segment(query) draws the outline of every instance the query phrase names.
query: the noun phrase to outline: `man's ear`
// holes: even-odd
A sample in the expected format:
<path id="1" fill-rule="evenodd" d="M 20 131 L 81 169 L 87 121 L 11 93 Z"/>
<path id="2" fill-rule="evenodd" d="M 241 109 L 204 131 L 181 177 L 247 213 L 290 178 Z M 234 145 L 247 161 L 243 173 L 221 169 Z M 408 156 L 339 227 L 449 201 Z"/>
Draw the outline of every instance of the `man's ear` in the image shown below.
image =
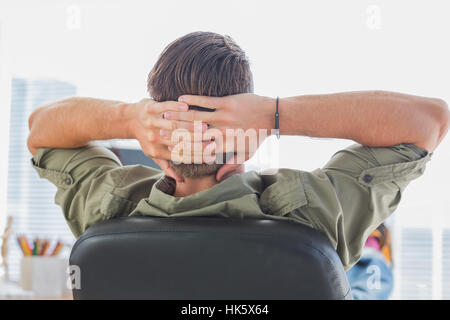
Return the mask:
<path id="1" fill-rule="evenodd" d="M 239 174 L 244 172 L 245 168 L 244 164 L 235 164 L 236 160 L 237 160 L 236 155 L 229 160 L 221 167 L 219 169 L 216 175 L 216 181 L 220 182 L 231 176 L 235 174 Z"/>
<path id="2" fill-rule="evenodd" d="M 184 182 L 184 178 L 175 172 L 173 168 L 169 167 L 167 169 L 163 170 L 166 175 L 176 180 L 176 182 L 180 182 L 178 183 Z"/>
<path id="3" fill-rule="evenodd" d="M 157 159 L 153 159 L 161 168 L 166 175 L 176 180 L 176 182 L 184 182 L 184 178 L 175 172 L 170 166 L 168 161 L 166 160 Z"/>

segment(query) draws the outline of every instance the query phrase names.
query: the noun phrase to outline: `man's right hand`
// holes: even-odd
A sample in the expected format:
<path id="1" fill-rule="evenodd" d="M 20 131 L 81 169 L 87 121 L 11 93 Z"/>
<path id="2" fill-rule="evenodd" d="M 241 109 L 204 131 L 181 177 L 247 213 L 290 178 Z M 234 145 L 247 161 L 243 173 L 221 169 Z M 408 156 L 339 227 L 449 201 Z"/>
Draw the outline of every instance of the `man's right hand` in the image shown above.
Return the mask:
<path id="1" fill-rule="evenodd" d="M 157 102 L 151 99 L 143 99 L 136 103 L 128 105 L 125 110 L 124 118 L 128 120 L 129 135 L 139 141 L 142 150 L 146 155 L 150 157 L 164 170 L 166 174 L 172 177 L 178 181 L 182 181 L 182 177 L 179 176 L 169 167 L 168 160 L 183 162 L 182 156 L 172 152 L 169 148 L 175 146 L 178 142 L 171 139 L 172 133 L 177 130 L 187 131 L 193 135 L 195 129 L 204 131 L 208 128 L 206 124 L 200 124 L 200 128 L 195 128 L 195 123 L 191 121 L 187 121 L 169 120 L 164 118 L 163 114 L 169 112 L 184 112 L 188 111 L 188 106 L 186 103 L 173 101 Z M 202 150 L 206 145 L 205 143 Z"/>

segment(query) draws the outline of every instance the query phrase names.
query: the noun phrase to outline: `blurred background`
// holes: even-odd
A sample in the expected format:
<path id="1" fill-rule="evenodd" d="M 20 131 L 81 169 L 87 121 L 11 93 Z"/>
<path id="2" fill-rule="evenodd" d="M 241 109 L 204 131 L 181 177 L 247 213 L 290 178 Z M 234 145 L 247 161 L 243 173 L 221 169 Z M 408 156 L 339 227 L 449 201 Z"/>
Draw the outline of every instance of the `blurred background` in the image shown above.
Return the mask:
<path id="1" fill-rule="evenodd" d="M 14 217 L 8 259 L 11 280 L 19 280 L 21 253 L 15 239 L 18 234 L 61 240 L 70 245 L 74 239 L 64 221 L 59 207 L 54 204 L 55 187 L 39 177 L 30 165 L 31 155 L 27 149 L 28 117 L 35 108 L 46 102 L 75 95 L 122 100 L 132 102 L 148 96 L 146 89 L 147 75 L 163 48 L 177 37 L 198 30 L 229 34 L 250 56 L 257 94 L 282 97 L 305 94 L 360 90 L 380 89 L 441 98 L 450 103 L 450 18 L 450 3 L 446 1 L 383 1 L 379 0 L 315 1 L 278 1 L 246 0 L 210 1 L 50 0 L 0 0 L 0 235 L 9 216 Z M 409 186 L 398 209 L 388 223 L 394 235 L 394 299 L 450 299 L 450 185 L 449 180 L 450 140 L 448 136 L 435 152 L 424 176 Z M 353 143 L 346 140 L 297 137 L 282 137 L 279 143 L 269 140 L 261 151 L 280 150 L 272 165 L 307 170 L 312 170 L 325 164 L 336 151 Z M 117 153 L 125 164 L 141 163 L 152 164 L 138 149 L 137 141 L 115 141 L 104 143 Z M 257 159 L 250 164 L 258 167 Z"/>

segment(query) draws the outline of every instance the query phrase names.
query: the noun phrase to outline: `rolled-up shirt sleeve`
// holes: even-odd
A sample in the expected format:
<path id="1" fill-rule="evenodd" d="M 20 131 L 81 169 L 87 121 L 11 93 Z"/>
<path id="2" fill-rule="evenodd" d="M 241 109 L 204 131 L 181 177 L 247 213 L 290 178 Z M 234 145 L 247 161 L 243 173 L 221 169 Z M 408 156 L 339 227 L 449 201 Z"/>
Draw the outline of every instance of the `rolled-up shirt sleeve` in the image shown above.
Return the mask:
<path id="1" fill-rule="evenodd" d="M 75 236 L 79 236 L 88 227 L 98 221 L 104 219 L 103 215 L 99 212 L 102 199 L 108 192 L 112 190 L 120 178 L 120 173 L 115 175 L 107 174 L 113 170 L 122 167 L 120 160 L 113 152 L 103 147 L 93 145 L 89 145 L 81 148 L 69 149 L 39 148 L 31 160 L 31 164 L 41 178 L 47 179 L 57 187 L 57 192 L 55 196 L 55 203 L 61 207 L 65 218 L 71 230 Z"/>
<path id="2" fill-rule="evenodd" d="M 308 172 L 302 173 L 302 179 L 308 204 L 297 214 L 311 222 L 314 227 L 325 234 L 334 246 L 346 269 L 350 268 L 360 257 L 366 240 L 370 233 L 392 214 L 397 207 L 408 184 L 424 173 L 426 163 L 431 159 L 432 154 L 412 144 L 401 144 L 389 147 L 371 147 L 355 144 L 345 149 L 338 151 L 323 168 Z"/>

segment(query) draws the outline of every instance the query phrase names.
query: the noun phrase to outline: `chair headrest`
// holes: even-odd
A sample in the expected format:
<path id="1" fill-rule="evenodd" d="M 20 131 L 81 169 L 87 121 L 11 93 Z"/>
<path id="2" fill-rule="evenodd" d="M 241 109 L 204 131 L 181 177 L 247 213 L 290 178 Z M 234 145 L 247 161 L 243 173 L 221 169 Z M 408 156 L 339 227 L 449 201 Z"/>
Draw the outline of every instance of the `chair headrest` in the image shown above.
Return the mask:
<path id="1" fill-rule="evenodd" d="M 347 299 L 352 297 L 343 267 L 336 253 L 325 236 L 310 228 L 295 222 L 272 220 L 221 218 L 209 217 L 164 218 L 144 217 L 127 217 L 105 221 L 91 227 L 76 241 L 71 253 L 70 264 L 80 267 L 80 289 L 73 288 L 74 299 Z"/>

